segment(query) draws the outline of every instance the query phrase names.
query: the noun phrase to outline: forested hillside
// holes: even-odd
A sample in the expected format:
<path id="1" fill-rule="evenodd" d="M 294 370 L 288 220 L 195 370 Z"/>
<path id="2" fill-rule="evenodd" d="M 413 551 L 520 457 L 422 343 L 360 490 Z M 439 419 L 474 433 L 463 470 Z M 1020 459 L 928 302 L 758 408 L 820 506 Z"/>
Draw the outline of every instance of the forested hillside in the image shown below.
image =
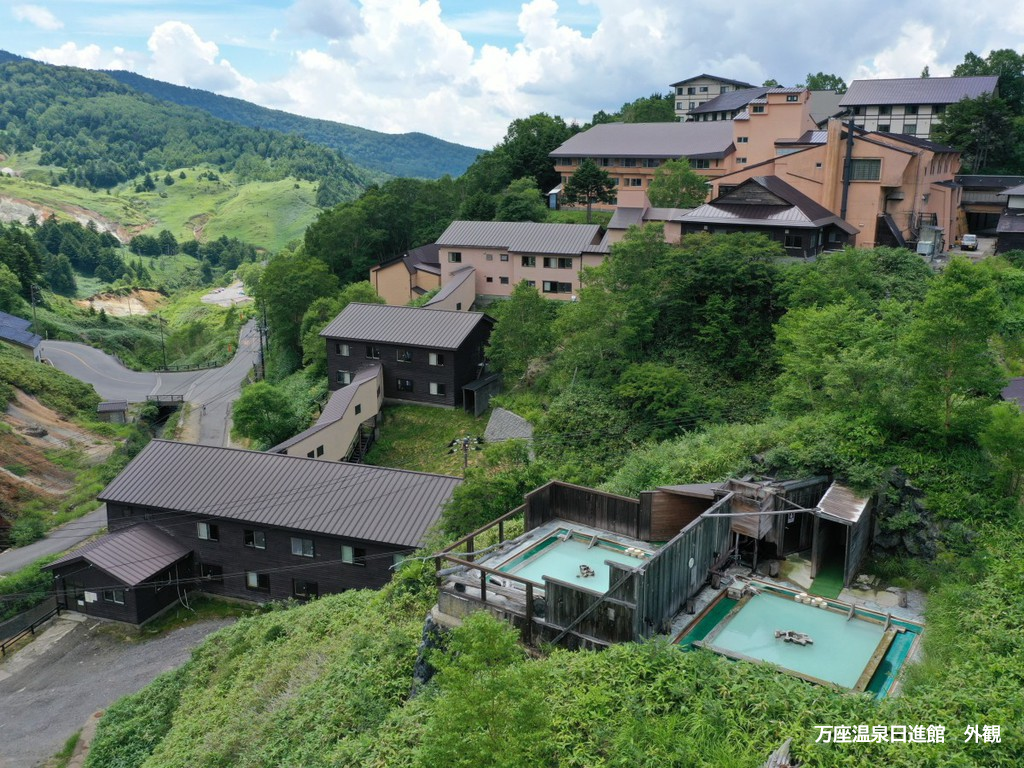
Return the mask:
<path id="1" fill-rule="evenodd" d="M 203 111 L 163 102 L 118 83 L 107 75 L 74 68 L 50 66 L 22 59 L 0 65 L 0 153 L 13 154 L 40 148 L 39 165 L 49 169 L 50 180 L 106 190 L 149 172 L 210 164 L 236 173 L 241 180 L 271 181 L 291 177 L 319 182 L 318 204 L 325 207 L 354 196 L 368 181 L 367 174 L 335 151 L 293 135 L 260 128 L 245 128 L 213 117 Z"/>
<path id="2" fill-rule="evenodd" d="M 108 75 L 124 84 L 162 100 L 203 110 L 214 116 L 237 124 L 294 134 L 336 150 L 362 167 L 393 176 L 419 178 L 438 178 L 445 175 L 460 176 L 482 151 L 419 133 L 389 134 L 332 121 L 304 117 L 286 112 L 262 107 L 239 99 L 222 96 L 202 90 L 169 84 L 126 71 L 106 71 Z M 344 94 L 337 94 L 336 98 L 345 98 Z"/>

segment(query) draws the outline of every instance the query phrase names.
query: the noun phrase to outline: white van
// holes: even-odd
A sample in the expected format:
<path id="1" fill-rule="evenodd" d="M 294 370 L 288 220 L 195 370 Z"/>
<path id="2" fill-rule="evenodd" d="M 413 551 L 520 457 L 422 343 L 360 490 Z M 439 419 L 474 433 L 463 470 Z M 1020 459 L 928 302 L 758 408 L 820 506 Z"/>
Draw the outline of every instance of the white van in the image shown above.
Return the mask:
<path id="1" fill-rule="evenodd" d="M 962 236 L 961 243 L 961 250 L 966 251 L 976 251 L 978 247 L 978 242 L 976 234 L 966 234 Z"/>

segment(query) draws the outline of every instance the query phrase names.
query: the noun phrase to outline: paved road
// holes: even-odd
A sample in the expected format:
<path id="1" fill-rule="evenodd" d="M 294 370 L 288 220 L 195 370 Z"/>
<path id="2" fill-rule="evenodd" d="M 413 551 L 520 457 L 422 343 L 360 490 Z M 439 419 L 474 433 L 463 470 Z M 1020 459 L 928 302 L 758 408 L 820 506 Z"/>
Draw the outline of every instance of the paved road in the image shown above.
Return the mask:
<path id="1" fill-rule="evenodd" d="M 59 618 L 36 640 L 0 664 L 0 768 L 31 768 L 56 753 L 73 733 L 81 729 L 92 714 L 107 707 L 122 696 L 138 691 L 161 673 L 179 666 L 189 658 L 192 650 L 213 631 L 229 624 L 231 620 L 206 621 L 178 629 L 150 641 L 126 640 L 110 627 L 91 619 L 78 620 Z"/>
<path id="2" fill-rule="evenodd" d="M 144 402 L 149 395 L 182 395 L 199 415 L 199 444 L 224 446 L 229 443 L 230 405 L 239 393 L 241 383 L 254 364 L 259 345 L 254 323 L 250 322 L 242 328 L 235 355 L 229 363 L 219 368 L 192 372 L 138 372 L 127 369 L 111 356 L 90 346 L 74 342 L 46 341 L 40 347 L 41 355 L 59 369 L 93 386 L 101 397 L 110 400 L 126 400 L 133 403 Z"/>
<path id="3" fill-rule="evenodd" d="M 105 505 L 101 505 L 97 509 L 50 532 L 45 538 L 24 547 L 10 549 L 0 553 L 0 575 L 12 573 L 44 556 L 61 552 L 75 545 L 98 532 L 105 527 L 107 522 Z"/>

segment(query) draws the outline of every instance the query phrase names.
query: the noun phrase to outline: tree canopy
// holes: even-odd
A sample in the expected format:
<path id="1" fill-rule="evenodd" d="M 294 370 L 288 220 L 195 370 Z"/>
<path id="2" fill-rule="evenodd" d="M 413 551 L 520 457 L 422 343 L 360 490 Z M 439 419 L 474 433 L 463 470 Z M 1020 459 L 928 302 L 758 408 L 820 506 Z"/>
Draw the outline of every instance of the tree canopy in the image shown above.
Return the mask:
<path id="1" fill-rule="evenodd" d="M 707 179 L 691 169 L 688 161 L 684 158 L 666 161 L 656 169 L 648 190 L 648 197 L 653 205 L 660 207 L 692 208 L 702 204 L 707 199 L 708 187 Z"/>
<path id="2" fill-rule="evenodd" d="M 594 203 L 612 203 L 615 199 L 615 189 L 610 175 L 602 169 L 590 158 L 585 158 L 579 165 L 573 174 L 563 186 L 561 197 L 562 202 L 567 205 L 576 205 L 585 204 L 587 211 L 587 224 L 592 221 L 592 207 Z"/>

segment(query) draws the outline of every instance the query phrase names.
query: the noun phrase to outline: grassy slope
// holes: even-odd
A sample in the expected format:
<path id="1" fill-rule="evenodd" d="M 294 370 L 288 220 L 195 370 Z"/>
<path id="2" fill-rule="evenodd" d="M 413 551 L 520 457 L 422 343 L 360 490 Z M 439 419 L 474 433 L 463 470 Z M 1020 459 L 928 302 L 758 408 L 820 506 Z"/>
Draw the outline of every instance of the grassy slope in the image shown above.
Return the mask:
<path id="1" fill-rule="evenodd" d="M 382 436 L 367 456 L 368 464 L 458 476 L 462 474 L 463 456 L 461 448 L 457 454 L 449 453 L 449 443 L 454 439 L 466 436 L 481 436 L 486 426 L 486 417 L 477 419 L 460 409 L 452 410 L 422 406 L 385 406 L 381 431 Z M 469 461 L 472 466 L 482 454 L 470 451 Z"/>
<path id="2" fill-rule="evenodd" d="M 1015 564 L 1024 559 L 1020 531 L 990 531 L 994 541 L 987 559 L 948 577 L 931 596 L 925 643 L 929 662 L 915 669 L 904 696 L 881 701 L 814 686 L 762 666 L 730 662 L 707 652 L 686 653 L 662 643 L 617 646 L 602 653 L 556 651 L 544 659 L 497 663 L 441 678 L 420 696 L 407 701 L 424 608 L 432 602 L 430 563 L 413 564 L 383 593 L 354 592 L 328 597 L 308 606 L 248 619 L 212 637 L 185 667 L 107 710 L 87 765 L 193 766 L 332 765 L 391 766 L 433 765 L 574 766 L 757 766 L 786 738 L 793 737 L 793 753 L 806 766 L 1019 766 L 1024 755 L 1024 626 L 1024 593 Z M 941 744 L 816 744 L 817 725 L 943 725 L 947 739 Z M 965 727 L 1001 724 L 1001 744 L 964 743 Z M 481 634 L 473 651 L 486 657 L 493 645 Z M 438 751 L 452 753 L 438 763 Z"/>
<path id="3" fill-rule="evenodd" d="M 154 234 L 166 228 L 180 241 L 196 238 L 198 232 L 204 242 L 223 236 L 234 237 L 270 251 L 278 251 L 290 242 L 301 239 L 305 230 L 321 211 L 315 205 L 316 186 L 309 182 L 289 179 L 273 182 L 238 183 L 233 174 L 218 174 L 218 181 L 197 178 L 206 168 L 175 169 L 169 173 L 176 183 L 166 186 L 162 181 L 163 175 L 156 176 L 157 188 L 151 192 L 135 193 L 133 183 L 114 190 L 109 194 L 66 185 L 52 186 L 45 181 L 51 170 L 37 166 L 38 152 L 9 157 L 4 163 L 27 174 L 24 178 L 0 177 L 0 194 L 24 200 L 56 211 L 58 219 L 71 219 L 67 207 L 83 208 L 132 231 Z M 183 169 L 186 179 L 179 178 Z"/>

